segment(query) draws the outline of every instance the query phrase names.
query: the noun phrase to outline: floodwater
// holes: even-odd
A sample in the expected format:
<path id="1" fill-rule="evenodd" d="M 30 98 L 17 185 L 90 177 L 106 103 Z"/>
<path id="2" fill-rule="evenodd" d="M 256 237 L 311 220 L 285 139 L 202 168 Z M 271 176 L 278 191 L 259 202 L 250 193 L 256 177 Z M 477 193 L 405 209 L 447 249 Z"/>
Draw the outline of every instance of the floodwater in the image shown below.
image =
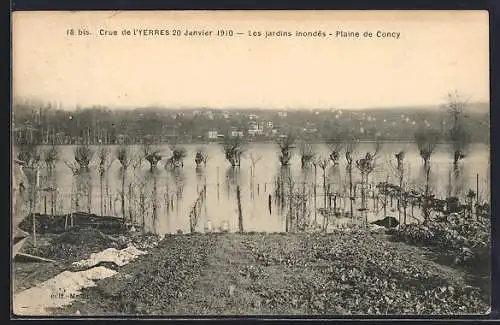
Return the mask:
<path id="1" fill-rule="evenodd" d="M 165 167 L 165 163 L 171 152 L 166 145 L 161 147 L 165 156 L 152 173 L 146 160 L 136 166 L 131 165 L 123 178 L 120 162 L 115 158 L 118 146 L 109 146 L 112 163 L 101 179 L 99 172 L 96 152 L 90 170 L 75 176 L 65 162 L 73 160 L 74 146 L 60 146 L 60 158 L 53 173 L 49 174 L 45 167 L 40 170 L 39 186 L 55 185 L 57 192 L 41 192 L 37 199 L 36 212 L 62 214 L 77 210 L 102 215 L 112 215 L 123 216 L 139 224 L 143 224 L 147 230 L 161 234 L 190 231 L 191 221 L 195 220 L 194 229 L 202 233 L 209 223 L 215 229 L 223 223 L 228 223 L 230 231 L 239 231 L 238 187 L 240 191 L 241 217 L 244 231 L 285 231 L 285 217 L 287 213 L 301 211 L 309 221 L 322 218 L 317 210 L 329 204 L 323 195 L 324 187 L 339 197 L 337 208 L 348 210 L 348 181 L 345 158 L 342 152 L 338 167 L 330 166 L 324 171 L 318 167 L 301 168 L 300 156 L 296 148 L 289 168 L 281 168 L 279 164 L 279 154 L 277 145 L 269 143 L 249 144 L 242 159 L 240 168 L 230 168 L 220 144 L 203 145 L 209 157 L 206 165 L 196 169 L 194 158 L 197 150 L 201 145 L 183 145 L 187 152 L 183 167 L 172 170 Z M 470 149 L 466 158 L 462 161 L 459 175 L 452 172 L 452 155 L 447 145 L 439 145 L 431 158 L 431 188 L 437 197 L 445 197 L 448 193 L 464 197 L 469 189 L 475 190 L 478 186 L 480 201 L 490 201 L 490 178 L 489 147 L 484 144 L 474 144 Z M 375 189 L 376 184 L 386 180 L 398 185 L 395 154 L 401 150 L 405 150 L 404 177 L 405 187 L 422 191 L 424 179 L 421 160 L 415 143 L 385 143 L 378 157 L 375 170 L 369 175 L 368 188 Z M 302 197 L 302 204 L 291 206 L 280 202 L 276 193 L 283 189 L 283 182 L 289 187 L 291 181 L 297 197 Z M 360 143 L 355 159 L 374 149 L 371 143 Z M 372 210 L 370 218 L 380 217 L 382 213 L 375 199 L 367 205 Z M 314 151 L 327 158 L 329 152 L 324 145 L 317 145 Z M 358 184 L 361 180 L 359 170 L 353 166 L 353 183 Z M 139 154 L 141 150 L 140 146 L 132 146 L 130 150 Z M 368 198 L 377 194 L 368 189 Z M 124 191 L 124 209 L 122 209 L 122 187 Z M 25 213 L 29 212 L 28 204 L 25 204 Z M 92 147 L 95 153 L 99 147 Z M 206 195 L 202 192 L 206 185 Z M 253 169 L 252 160 L 256 161 Z"/>

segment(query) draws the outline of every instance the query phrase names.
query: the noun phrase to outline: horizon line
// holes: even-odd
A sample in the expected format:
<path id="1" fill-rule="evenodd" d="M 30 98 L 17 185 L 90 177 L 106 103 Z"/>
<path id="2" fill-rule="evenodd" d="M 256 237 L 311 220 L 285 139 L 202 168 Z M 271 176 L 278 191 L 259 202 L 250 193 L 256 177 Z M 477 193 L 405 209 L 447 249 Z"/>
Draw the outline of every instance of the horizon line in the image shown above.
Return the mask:
<path id="1" fill-rule="evenodd" d="M 213 107 L 202 105 L 198 105 L 179 107 L 171 107 L 158 104 L 143 105 L 139 106 L 133 105 L 128 106 L 120 105 L 115 106 L 99 104 L 66 106 L 62 103 L 56 101 L 52 101 L 31 100 L 27 99 L 25 100 L 12 100 L 11 104 L 12 110 L 17 105 L 22 105 L 24 103 L 34 102 L 42 108 L 48 105 L 55 105 L 55 108 L 66 111 L 72 111 L 88 109 L 132 110 L 137 110 L 156 109 L 178 111 L 181 110 L 216 110 L 220 111 L 233 110 L 254 110 L 261 111 L 265 110 L 272 111 L 298 111 L 302 110 L 307 111 L 315 111 L 342 110 L 346 111 L 379 110 L 406 109 L 422 109 L 420 110 L 442 108 L 448 103 L 444 102 L 439 104 L 416 104 L 383 106 L 363 107 L 284 107 L 236 107 Z M 485 105 L 490 106 L 490 100 L 479 100 L 481 101 L 466 102 L 467 106 Z"/>

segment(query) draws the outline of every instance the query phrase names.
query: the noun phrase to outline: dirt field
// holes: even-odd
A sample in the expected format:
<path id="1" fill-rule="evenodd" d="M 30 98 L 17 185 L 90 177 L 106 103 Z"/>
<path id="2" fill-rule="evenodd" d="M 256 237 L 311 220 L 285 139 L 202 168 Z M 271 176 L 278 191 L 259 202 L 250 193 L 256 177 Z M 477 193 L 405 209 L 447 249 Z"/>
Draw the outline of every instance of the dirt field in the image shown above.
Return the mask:
<path id="1" fill-rule="evenodd" d="M 82 315 L 198 315 L 245 314 L 249 315 L 286 314 L 464 314 L 485 313 L 489 307 L 489 278 L 472 276 L 463 270 L 440 264 L 437 256 L 430 250 L 387 240 L 386 235 L 372 235 L 361 233 L 310 234 L 192 234 L 168 236 L 146 255 L 119 269 L 118 276 L 101 280 L 95 288 L 84 289 L 82 296 L 69 307 L 53 312 L 58 315 L 74 315 L 77 311 Z"/>

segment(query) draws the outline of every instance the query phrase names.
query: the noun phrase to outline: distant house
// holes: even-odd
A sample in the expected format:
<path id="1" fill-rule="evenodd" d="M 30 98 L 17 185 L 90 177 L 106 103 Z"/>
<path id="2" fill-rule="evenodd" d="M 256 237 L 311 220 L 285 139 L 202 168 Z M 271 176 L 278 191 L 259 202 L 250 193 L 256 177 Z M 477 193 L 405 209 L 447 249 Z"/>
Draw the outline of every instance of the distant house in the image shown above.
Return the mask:
<path id="1" fill-rule="evenodd" d="M 254 122 L 252 122 L 249 126 L 248 133 L 250 136 L 254 136 L 263 134 L 263 129 L 258 123 Z"/>
<path id="2" fill-rule="evenodd" d="M 266 125 L 268 129 L 273 129 L 273 125 L 274 126 L 272 121 L 267 121 Z"/>
<path id="3" fill-rule="evenodd" d="M 208 131 L 207 134 L 208 139 L 213 140 L 217 139 L 219 134 L 218 135 L 218 131 L 214 130 L 210 130 L 212 131 Z"/>
<path id="4" fill-rule="evenodd" d="M 242 137 L 244 136 L 244 132 L 240 130 L 232 130 L 230 134 L 232 138 L 233 137 Z"/>

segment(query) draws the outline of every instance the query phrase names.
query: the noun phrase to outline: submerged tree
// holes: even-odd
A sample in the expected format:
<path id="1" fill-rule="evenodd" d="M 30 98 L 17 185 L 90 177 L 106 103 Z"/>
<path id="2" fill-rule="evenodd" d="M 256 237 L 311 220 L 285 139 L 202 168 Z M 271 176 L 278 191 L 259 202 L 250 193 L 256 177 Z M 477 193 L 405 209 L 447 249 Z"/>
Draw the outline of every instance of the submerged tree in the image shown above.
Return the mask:
<path id="1" fill-rule="evenodd" d="M 89 145 L 79 145 L 75 148 L 74 153 L 74 157 L 75 161 L 79 164 L 80 169 L 88 169 L 90 163 L 93 157 L 94 153 L 92 149 L 91 149 Z"/>
<path id="2" fill-rule="evenodd" d="M 291 134 L 286 135 L 288 136 L 280 137 L 278 140 L 278 144 L 280 148 L 280 155 L 279 159 L 282 166 L 289 166 L 292 155 L 292 151 L 295 147 L 294 145 L 295 141 L 295 137 Z"/>
<path id="3" fill-rule="evenodd" d="M 231 163 L 231 167 L 240 167 L 241 157 L 245 150 L 246 142 L 243 137 L 239 136 L 234 137 L 225 137 L 223 144 L 222 144 L 226 159 Z"/>
<path id="4" fill-rule="evenodd" d="M 55 169 L 55 165 L 59 158 L 59 150 L 54 144 L 45 150 L 44 150 L 43 157 L 44 161 L 49 172 L 51 172 Z"/>
<path id="5" fill-rule="evenodd" d="M 419 151 L 419 153 L 424 163 L 424 167 L 428 166 L 433 153 L 436 147 L 437 143 L 439 139 L 439 134 L 436 130 L 420 128 L 420 129 L 416 131 L 414 135 Z"/>
<path id="6" fill-rule="evenodd" d="M 426 225 L 430 220 L 432 209 L 432 202 L 434 198 L 434 196 L 432 193 L 430 185 L 430 175 L 431 177 L 430 171 L 431 169 L 429 163 L 428 165 L 424 165 L 425 179 L 425 183 L 424 192 L 422 200 L 422 211 L 424 219 L 424 224 Z"/>
<path id="7" fill-rule="evenodd" d="M 199 147 L 196 152 L 195 158 L 195 162 L 197 167 L 200 167 L 202 164 L 206 166 L 207 161 L 208 159 L 208 155 L 205 148 L 201 147 Z"/>
<path id="8" fill-rule="evenodd" d="M 354 216 L 353 211 L 354 196 L 353 189 L 352 166 L 353 166 L 353 156 L 357 150 L 357 147 L 359 142 L 356 138 L 352 137 L 350 137 L 347 141 L 345 147 L 346 169 L 348 174 L 349 182 L 349 187 L 350 209 L 350 214 L 351 218 Z"/>
<path id="9" fill-rule="evenodd" d="M 262 159 L 262 155 L 255 155 L 252 153 L 251 152 L 249 156 L 251 163 L 251 169 L 250 167 L 251 174 L 250 181 L 251 195 L 253 198 L 254 194 L 255 174 L 256 164 Z"/>
<path id="10" fill-rule="evenodd" d="M 451 124 L 448 136 L 452 144 L 453 154 L 453 165 L 455 170 L 458 170 L 458 165 L 461 160 L 465 158 L 466 154 L 466 150 L 470 142 L 470 135 L 465 128 L 464 120 L 466 117 L 466 112 L 467 102 L 456 92 L 448 94 L 448 102 L 446 106 L 446 109 L 450 119 Z"/>
<path id="11" fill-rule="evenodd" d="M 331 142 L 333 143 L 329 143 L 328 145 L 330 152 L 329 158 L 331 159 L 332 163 L 336 166 L 339 164 L 340 156 L 342 150 L 343 144 L 340 142 Z"/>
<path id="12" fill-rule="evenodd" d="M 125 220 L 126 216 L 125 207 L 125 192 L 126 175 L 128 168 L 132 162 L 133 158 L 131 154 L 128 146 L 120 146 L 117 150 L 116 154 L 117 158 L 120 163 L 122 167 L 121 172 L 121 189 L 120 194 L 121 202 L 122 216 Z"/>
<path id="13" fill-rule="evenodd" d="M 337 166 L 339 163 L 341 152 L 343 148 L 343 144 L 342 140 L 345 136 L 345 132 L 341 132 L 339 126 L 337 125 L 338 126 L 334 127 L 327 139 L 327 145 L 331 154 L 329 156 L 334 166 Z"/>
<path id="14" fill-rule="evenodd" d="M 174 146 L 172 149 L 172 156 L 167 160 L 166 167 L 174 168 L 183 167 L 183 159 L 187 156 L 187 152 L 185 148 L 179 147 Z"/>
<path id="15" fill-rule="evenodd" d="M 144 143 L 142 147 L 142 151 L 144 159 L 150 164 L 150 171 L 152 171 L 156 168 L 158 163 L 162 160 L 162 157 L 160 149 L 148 143 Z"/>
<path id="16" fill-rule="evenodd" d="M 404 191 L 403 187 L 404 177 L 404 164 L 405 152 L 402 150 L 395 154 L 395 156 L 397 163 L 396 173 L 399 181 L 399 196 L 397 202 L 399 221 L 400 225 L 401 223 L 401 207 L 405 208 L 404 209 L 404 224 L 406 224 L 406 201 L 405 201 L 403 196 Z"/>
<path id="17" fill-rule="evenodd" d="M 98 151 L 97 158 L 98 156 L 98 170 L 100 178 L 100 209 L 101 215 L 104 215 L 105 211 L 104 207 L 107 200 L 107 194 L 105 200 L 104 195 L 104 183 L 105 177 L 106 179 L 106 189 L 109 193 L 109 186 L 107 178 L 106 178 L 106 173 L 109 169 L 112 163 L 111 157 L 110 156 L 110 152 L 109 148 L 101 146 Z"/>
<path id="18" fill-rule="evenodd" d="M 134 158 L 130 151 L 130 147 L 123 145 L 119 147 L 118 148 L 116 152 L 116 156 L 118 160 L 122 166 L 123 169 L 128 169 Z"/>
<path id="19" fill-rule="evenodd" d="M 395 156 L 397 163 L 397 169 L 398 171 L 403 170 L 403 164 L 405 156 L 405 152 L 402 150 L 395 154 Z"/>
<path id="20" fill-rule="evenodd" d="M 365 188 L 368 183 L 368 178 L 375 168 L 375 164 L 377 156 L 381 149 L 381 143 L 378 141 L 376 141 L 374 151 L 372 152 L 368 152 L 361 158 L 356 161 L 356 167 L 360 170 L 361 176 L 361 191 L 362 207 L 362 211 L 364 211 L 365 217 L 365 223 L 368 227 L 368 221 L 366 211 L 366 197 Z"/>
<path id="21" fill-rule="evenodd" d="M 19 147 L 17 158 L 22 166 L 28 168 L 35 168 L 40 165 L 41 159 L 41 154 L 40 154 L 38 146 L 34 144 L 27 143 L 25 144 L 21 144 Z"/>
<path id="22" fill-rule="evenodd" d="M 314 150 L 312 145 L 309 143 L 305 142 L 301 142 L 299 146 L 300 153 L 301 157 L 301 168 L 305 168 L 309 166 L 313 163 L 315 156 Z"/>
<path id="23" fill-rule="evenodd" d="M 330 159 L 329 157 L 318 157 L 318 158 L 315 163 L 322 169 L 323 173 L 323 186 L 324 202 L 324 206 L 325 210 L 327 206 L 327 191 L 326 178 L 327 180 L 326 174 L 326 170 L 329 165 Z"/>

